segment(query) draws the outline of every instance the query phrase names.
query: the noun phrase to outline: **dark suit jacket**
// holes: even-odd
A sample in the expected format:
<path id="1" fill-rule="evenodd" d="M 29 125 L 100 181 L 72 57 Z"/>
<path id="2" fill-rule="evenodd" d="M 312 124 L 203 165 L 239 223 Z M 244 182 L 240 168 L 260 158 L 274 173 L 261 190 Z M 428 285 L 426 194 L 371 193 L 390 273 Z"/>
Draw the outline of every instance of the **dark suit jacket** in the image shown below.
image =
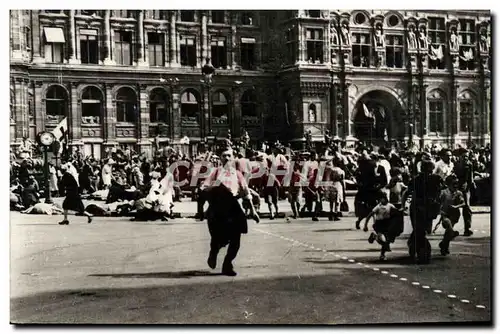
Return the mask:
<path id="1" fill-rule="evenodd" d="M 219 185 L 204 189 L 200 194 L 201 207 L 206 200 L 209 204 L 207 215 L 208 226 L 212 237 L 227 241 L 235 234 L 244 234 L 248 232 L 247 219 L 238 201 L 229 190 L 223 185 Z"/>

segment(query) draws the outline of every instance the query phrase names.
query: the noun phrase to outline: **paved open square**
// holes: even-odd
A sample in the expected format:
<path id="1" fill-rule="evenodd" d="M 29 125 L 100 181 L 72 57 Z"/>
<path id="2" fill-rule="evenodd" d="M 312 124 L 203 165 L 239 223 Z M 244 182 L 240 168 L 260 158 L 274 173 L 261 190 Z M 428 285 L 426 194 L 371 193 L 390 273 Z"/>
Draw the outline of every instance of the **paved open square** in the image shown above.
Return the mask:
<path id="1" fill-rule="evenodd" d="M 490 214 L 476 214 L 473 219 L 474 236 L 468 237 L 458 236 L 452 244 L 450 256 L 441 256 L 437 245 L 444 231 L 440 230 L 430 238 L 433 249 L 433 262 L 429 265 L 408 264 L 406 241 L 411 229 L 407 216 L 404 233 L 394 243 L 386 261 L 379 262 L 379 245 L 367 243 L 368 234 L 354 227 L 355 218 L 344 218 L 338 223 L 322 218 L 318 223 L 305 219 L 292 220 L 289 224 L 283 219 L 249 222 L 249 233 L 243 236 L 241 250 L 235 262 L 236 278 L 219 275 L 225 248 L 219 255 L 219 267 L 211 271 L 206 264 L 210 239 L 206 223 L 188 219 L 178 219 L 165 222 L 136 222 L 121 218 L 96 218 L 92 224 L 87 224 L 85 217 L 72 217 L 70 226 L 58 226 L 59 216 L 25 215 L 14 212 L 11 217 L 11 321 L 15 323 L 165 323 L 248 324 L 342 324 L 469 321 L 491 321 L 491 291 Z M 455 229 L 463 233 L 463 224 L 461 220 Z"/>

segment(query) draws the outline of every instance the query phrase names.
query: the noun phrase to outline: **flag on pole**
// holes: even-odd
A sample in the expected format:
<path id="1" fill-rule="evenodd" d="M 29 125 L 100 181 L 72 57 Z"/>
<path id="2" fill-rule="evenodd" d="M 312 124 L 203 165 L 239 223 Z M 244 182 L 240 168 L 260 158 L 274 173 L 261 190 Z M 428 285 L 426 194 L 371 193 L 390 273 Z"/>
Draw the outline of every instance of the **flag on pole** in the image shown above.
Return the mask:
<path id="1" fill-rule="evenodd" d="M 372 119 L 374 118 L 374 116 L 372 112 L 370 112 L 365 104 L 363 104 L 363 108 L 365 117 Z"/>
<path id="2" fill-rule="evenodd" d="M 58 154 L 59 155 L 63 154 L 64 148 L 68 143 L 67 141 L 68 130 L 68 126 L 67 117 L 65 117 L 53 130 L 52 132 L 55 137 L 55 141 L 56 140 L 65 144 L 60 146 Z"/>

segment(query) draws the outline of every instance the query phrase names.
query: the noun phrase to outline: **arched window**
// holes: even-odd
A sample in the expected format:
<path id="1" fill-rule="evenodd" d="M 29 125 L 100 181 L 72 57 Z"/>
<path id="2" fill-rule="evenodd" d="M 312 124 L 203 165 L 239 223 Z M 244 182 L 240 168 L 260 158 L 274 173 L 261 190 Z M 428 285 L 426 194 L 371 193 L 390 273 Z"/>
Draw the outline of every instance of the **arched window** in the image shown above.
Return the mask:
<path id="1" fill-rule="evenodd" d="M 259 125 L 259 120 L 257 112 L 257 100 L 255 92 L 253 90 L 249 90 L 244 93 L 241 99 L 242 120 L 245 125 Z"/>
<path id="2" fill-rule="evenodd" d="M 103 100 L 103 95 L 101 91 L 97 87 L 93 86 L 88 86 L 90 87 L 86 87 L 82 94 L 81 106 L 82 108 L 82 124 L 100 124 L 102 120 Z"/>
<path id="3" fill-rule="evenodd" d="M 181 97 L 181 125 L 199 125 L 199 101 L 196 92 L 189 90 L 183 93 Z"/>
<path id="4" fill-rule="evenodd" d="M 167 92 L 163 89 L 157 88 L 152 91 L 150 95 L 150 101 L 149 105 L 150 115 L 150 122 L 155 123 L 168 123 L 168 97 Z"/>
<path id="5" fill-rule="evenodd" d="M 429 124 L 428 130 L 430 135 L 437 134 L 444 132 L 445 124 L 445 111 L 446 101 L 445 97 L 443 93 L 437 90 L 435 90 L 428 95 Z"/>
<path id="6" fill-rule="evenodd" d="M 465 133 L 472 132 L 470 133 L 475 133 L 479 131 L 480 118 L 479 111 L 476 104 L 476 99 L 474 94 L 468 91 L 463 91 L 459 96 L 459 128 L 460 132 Z"/>
<path id="7" fill-rule="evenodd" d="M 137 119 L 137 98 L 136 94 L 132 89 L 127 87 L 123 87 L 118 90 L 116 97 L 116 101 L 117 121 L 120 122 L 128 122 L 135 123 Z"/>
<path id="8" fill-rule="evenodd" d="M 225 94 L 221 91 L 217 91 L 212 97 L 212 124 L 229 124 L 229 106 L 228 101 Z"/>
<path id="9" fill-rule="evenodd" d="M 54 121 L 58 122 L 67 114 L 68 98 L 66 90 L 60 86 L 53 86 L 48 89 L 46 94 L 46 98 L 45 102 L 46 106 L 46 116 L 49 122 Z"/>

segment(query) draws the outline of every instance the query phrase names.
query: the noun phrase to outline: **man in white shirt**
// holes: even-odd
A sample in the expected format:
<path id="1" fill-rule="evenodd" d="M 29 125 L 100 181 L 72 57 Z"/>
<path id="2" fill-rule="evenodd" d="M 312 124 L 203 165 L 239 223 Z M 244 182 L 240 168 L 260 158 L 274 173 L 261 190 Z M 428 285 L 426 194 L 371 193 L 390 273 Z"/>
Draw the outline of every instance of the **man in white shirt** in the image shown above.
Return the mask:
<path id="1" fill-rule="evenodd" d="M 208 226 L 211 237 L 209 256 L 207 262 L 210 268 L 215 269 L 219 250 L 227 245 L 228 247 L 222 268 L 222 274 L 229 276 L 236 276 L 232 263 L 236 256 L 240 247 L 241 234 L 246 234 L 248 230 L 245 214 L 237 199 L 242 198 L 247 201 L 246 203 L 254 220 L 258 223 L 259 219 L 252 203 L 252 198 L 246 181 L 241 172 L 235 168 L 232 149 L 228 148 L 221 153 L 221 158 L 222 166 L 215 168 L 203 184 L 200 199 L 199 207 L 203 208 L 203 203 L 208 200 L 209 206 L 207 213 Z M 199 212 L 199 216 L 203 217 L 203 213 Z"/>
<path id="2" fill-rule="evenodd" d="M 451 151 L 447 150 L 444 150 L 441 154 L 441 158 L 442 159 L 437 162 L 434 170 L 434 174 L 436 174 L 440 176 L 443 180 L 447 177 L 453 173 L 454 165 L 454 164 L 451 160 L 452 155 Z"/>

